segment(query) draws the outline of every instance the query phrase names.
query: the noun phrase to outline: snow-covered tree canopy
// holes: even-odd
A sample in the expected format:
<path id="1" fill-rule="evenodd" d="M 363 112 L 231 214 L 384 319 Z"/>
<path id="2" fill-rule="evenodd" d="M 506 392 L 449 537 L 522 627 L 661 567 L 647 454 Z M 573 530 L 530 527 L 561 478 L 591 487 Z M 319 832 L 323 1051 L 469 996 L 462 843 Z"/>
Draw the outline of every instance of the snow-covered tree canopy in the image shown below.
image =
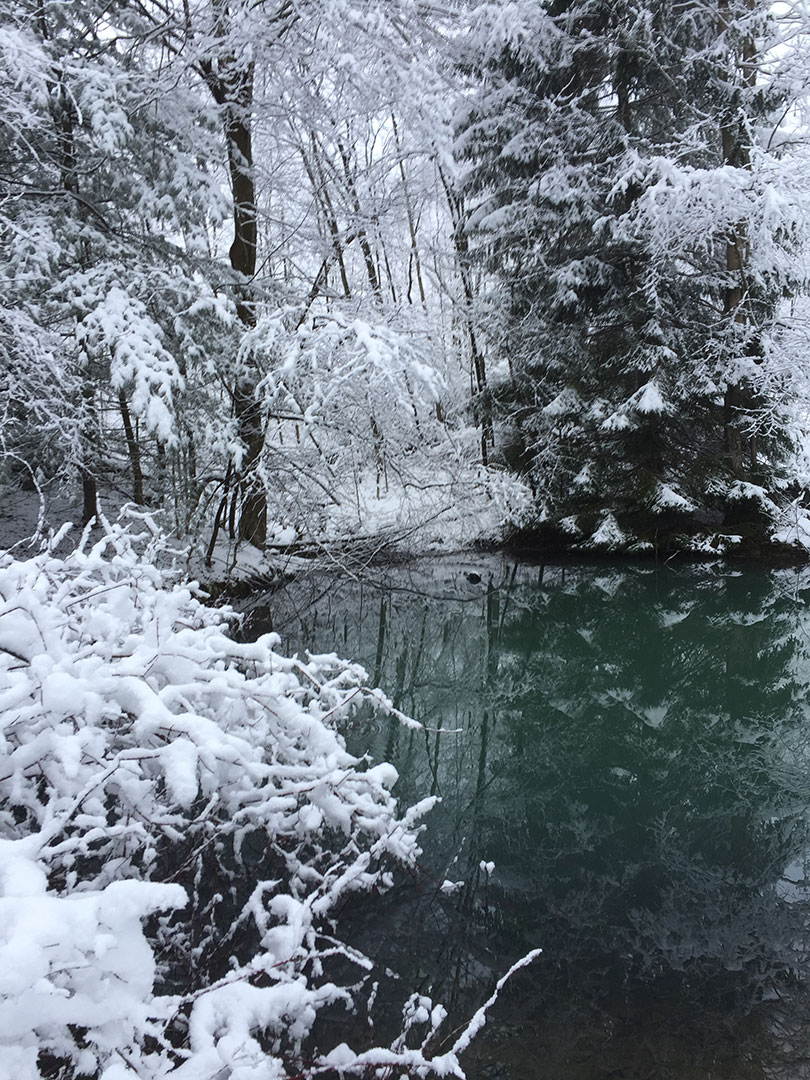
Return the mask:
<path id="1" fill-rule="evenodd" d="M 803 5 L 734 0 L 674 5 L 662 1 L 502 0 L 435 5 L 402 0 L 307 0 L 73 5 L 64 0 L 40 8 L 10 0 L 0 35 L 0 224 L 4 330 L 3 483 L 70 488 L 87 521 L 96 513 L 98 492 L 165 510 L 167 526 L 205 552 L 213 536 L 263 547 L 283 535 L 315 544 L 364 532 L 393 517 L 381 504 L 442 476 L 446 506 L 412 504 L 409 517 L 435 517 L 457 501 L 475 502 L 490 532 L 489 500 L 512 471 L 511 524 L 532 491 L 535 512 L 527 520 L 566 543 L 645 547 L 663 532 L 678 546 L 703 529 L 767 535 L 775 507 L 804 496 L 796 455 L 807 383 L 786 305 L 806 291 L 808 19 Z M 368 326 L 381 343 L 365 387 L 361 355 L 337 327 Z M 769 501 L 738 496 L 757 488 Z"/>
<path id="2" fill-rule="evenodd" d="M 15 350 L 9 387 L 14 398 L 36 387 L 35 424 L 48 453 L 10 419 L 2 432 L 10 462 L 22 458 L 43 481 L 82 482 L 85 521 L 94 516 L 98 490 L 166 509 L 169 526 L 205 547 L 217 519 L 230 537 L 263 546 L 268 534 L 291 528 L 306 540 L 318 531 L 324 492 L 347 486 L 387 494 L 388 464 L 408 445 L 408 483 L 431 479 L 439 466 L 468 487 L 485 488 L 467 406 L 469 311 L 458 309 L 460 279 L 447 239 L 450 222 L 452 75 L 444 47 L 457 30 L 459 13 L 394 0 L 168 5 L 53 4 L 37 11 L 22 0 L 11 4 L 0 38 L 2 56 L 0 181 L 5 319 L 23 328 L 34 345 Z M 323 360 L 313 387 L 299 380 L 301 456 L 279 451 L 276 389 L 289 381 L 287 367 L 273 368 L 279 311 L 288 339 L 317 334 Z M 373 352 L 376 387 L 364 405 L 357 364 L 352 388 L 346 383 L 344 339 L 322 329 L 337 325 L 375 327 L 372 337 L 400 344 Z M 324 439 L 325 408 L 313 409 L 317 396 L 329 404 L 329 437 Z M 413 406 L 429 383 L 431 408 Z M 291 475 L 301 510 L 289 512 Z M 48 370 L 32 358 L 52 356 Z"/>

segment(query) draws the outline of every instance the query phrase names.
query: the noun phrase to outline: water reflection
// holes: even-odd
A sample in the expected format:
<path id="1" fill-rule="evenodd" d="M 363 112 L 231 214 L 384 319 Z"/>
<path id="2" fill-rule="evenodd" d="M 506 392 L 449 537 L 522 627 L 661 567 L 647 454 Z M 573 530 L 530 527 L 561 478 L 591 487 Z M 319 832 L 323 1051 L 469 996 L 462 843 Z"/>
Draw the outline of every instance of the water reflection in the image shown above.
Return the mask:
<path id="1" fill-rule="evenodd" d="M 462 1015 L 488 994 L 493 980 L 529 947 L 543 946 L 543 958 L 514 981 L 466 1062 L 469 1077 L 550 1078 L 810 1077 L 810 1012 L 806 986 L 810 947 L 808 656 L 806 600 L 810 579 L 793 571 L 518 566 L 494 559 L 472 567 L 430 564 L 371 583 L 311 580 L 267 599 L 268 608 L 253 615 L 257 631 L 272 622 L 290 648 L 336 649 L 361 661 L 399 707 L 422 721 L 426 730 L 413 733 L 392 720 L 361 715 L 347 736 L 353 748 L 396 763 L 404 801 L 432 792 L 443 796 L 425 836 L 425 866 L 417 881 L 350 911 L 360 945 L 402 976 L 401 985 L 431 993 Z M 437 890 L 445 877 L 464 885 L 450 897 Z M 380 1000 L 396 1001 L 398 982 L 382 987 Z"/>

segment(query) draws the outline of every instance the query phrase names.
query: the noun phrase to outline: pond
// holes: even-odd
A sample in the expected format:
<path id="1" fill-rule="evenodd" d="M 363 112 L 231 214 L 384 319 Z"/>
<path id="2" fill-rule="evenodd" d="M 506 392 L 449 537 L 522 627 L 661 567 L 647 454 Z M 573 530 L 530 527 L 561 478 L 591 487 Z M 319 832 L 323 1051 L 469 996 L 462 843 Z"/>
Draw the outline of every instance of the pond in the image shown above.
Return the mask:
<path id="1" fill-rule="evenodd" d="M 383 897 L 355 901 L 343 917 L 343 932 L 380 965 L 374 1038 L 382 1040 L 406 992 L 416 989 L 451 1008 L 450 1028 L 486 999 L 499 975 L 530 948 L 542 947 L 542 956 L 512 980 L 463 1062 L 471 1080 L 602 1080 L 606 1078 L 797 1078 L 810 1076 L 810 623 L 808 573 L 705 565 L 526 564 L 495 555 L 476 560 L 426 562 L 384 572 L 311 576 L 263 598 L 250 615 L 253 632 L 276 629 L 288 650 L 334 651 L 361 662 L 397 707 L 425 725 L 417 732 L 384 715 L 362 712 L 346 733 L 351 750 L 395 763 L 400 775 L 396 791 L 405 804 L 434 793 L 442 799 L 429 816 L 420 871 Z M 349 1027 L 331 1037 L 358 1042 Z M 445 880 L 460 884 L 453 893 L 440 890 Z"/>

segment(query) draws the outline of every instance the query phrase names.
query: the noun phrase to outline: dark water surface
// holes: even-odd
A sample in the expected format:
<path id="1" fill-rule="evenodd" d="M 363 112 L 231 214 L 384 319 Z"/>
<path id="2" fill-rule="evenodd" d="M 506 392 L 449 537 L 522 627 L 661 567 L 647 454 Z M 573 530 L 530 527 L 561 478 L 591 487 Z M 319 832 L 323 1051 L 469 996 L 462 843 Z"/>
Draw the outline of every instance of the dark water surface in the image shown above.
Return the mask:
<path id="1" fill-rule="evenodd" d="M 358 901 L 344 915 L 344 933 L 400 980 L 382 978 L 375 1013 L 379 1041 L 405 993 L 417 989 L 450 1007 L 455 1024 L 485 999 L 498 976 L 528 949 L 541 946 L 544 954 L 512 983 L 463 1062 L 470 1078 L 565 1080 L 810 1077 L 810 617 L 810 577 L 804 572 L 720 567 L 534 566 L 486 556 L 477 562 L 427 562 L 360 582 L 345 575 L 310 578 L 264 598 L 251 617 L 254 632 L 276 629 L 289 649 L 337 652 L 361 662 L 398 707 L 426 725 L 414 732 L 381 715 L 361 714 L 346 734 L 351 749 L 396 764 L 403 803 L 438 793 L 443 801 L 429 816 L 422 870 L 383 898 Z M 451 895 L 437 889 L 445 878 L 464 885 Z M 359 1043 L 348 1018 L 345 1032 L 330 1037 Z"/>

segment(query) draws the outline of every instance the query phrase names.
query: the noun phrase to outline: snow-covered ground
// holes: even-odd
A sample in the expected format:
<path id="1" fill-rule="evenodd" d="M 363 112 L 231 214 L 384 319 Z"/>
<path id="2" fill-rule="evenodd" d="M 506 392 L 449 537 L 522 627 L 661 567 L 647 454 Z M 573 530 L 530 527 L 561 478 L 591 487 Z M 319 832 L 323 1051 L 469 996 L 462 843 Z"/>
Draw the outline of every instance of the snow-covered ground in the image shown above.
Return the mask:
<path id="1" fill-rule="evenodd" d="M 227 529 L 221 529 L 208 566 L 205 558 L 211 533 L 210 520 L 199 526 L 196 536 L 176 539 L 175 548 L 185 550 L 189 575 L 214 582 L 232 578 L 271 577 L 309 564 L 319 553 L 328 564 L 340 552 L 341 559 L 353 559 L 353 550 L 362 564 L 375 556 L 424 554 L 466 550 L 480 543 L 498 542 L 509 524 L 518 521 L 529 503 L 529 494 L 520 482 L 494 470 L 456 466 L 417 471 L 406 483 L 382 482 L 368 472 L 353 484 L 341 503 L 310 511 L 301 509 L 296 519 L 273 517 L 280 511 L 270 504 L 266 553 L 229 539 Z M 72 523 L 74 537 L 81 524 L 81 496 L 78 488 L 36 491 L 10 490 L 5 493 L 0 516 L 0 550 L 37 551 L 41 542 L 33 538 L 57 531 L 67 522 Z M 107 519 L 114 520 L 125 505 L 119 493 L 102 490 L 99 502 Z M 153 515 L 157 526 L 171 534 L 169 516 L 159 512 Z M 302 564 L 297 557 L 302 550 L 306 558 Z"/>
<path id="2" fill-rule="evenodd" d="M 361 567 L 376 557 L 405 556 L 468 550 L 477 544 L 497 542 L 502 539 L 509 524 L 519 520 L 530 499 L 524 485 L 497 472 L 474 469 L 461 476 L 450 468 L 421 474 L 414 482 L 377 491 L 376 478 L 368 475 L 353 487 L 351 502 L 329 508 L 310 519 L 302 514 L 297 528 L 288 521 L 269 521 L 266 554 L 229 540 L 226 532 L 221 531 L 209 567 L 204 562 L 201 544 L 192 555 L 191 565 L 194 576 L 221 581 L 230 577 L 264 577 L 310 565 L 313 556 L 320 555 L 327 564 L 336 560 Z M 297 558 L 302 549 L 306 557 L 303 563 Z"/>

